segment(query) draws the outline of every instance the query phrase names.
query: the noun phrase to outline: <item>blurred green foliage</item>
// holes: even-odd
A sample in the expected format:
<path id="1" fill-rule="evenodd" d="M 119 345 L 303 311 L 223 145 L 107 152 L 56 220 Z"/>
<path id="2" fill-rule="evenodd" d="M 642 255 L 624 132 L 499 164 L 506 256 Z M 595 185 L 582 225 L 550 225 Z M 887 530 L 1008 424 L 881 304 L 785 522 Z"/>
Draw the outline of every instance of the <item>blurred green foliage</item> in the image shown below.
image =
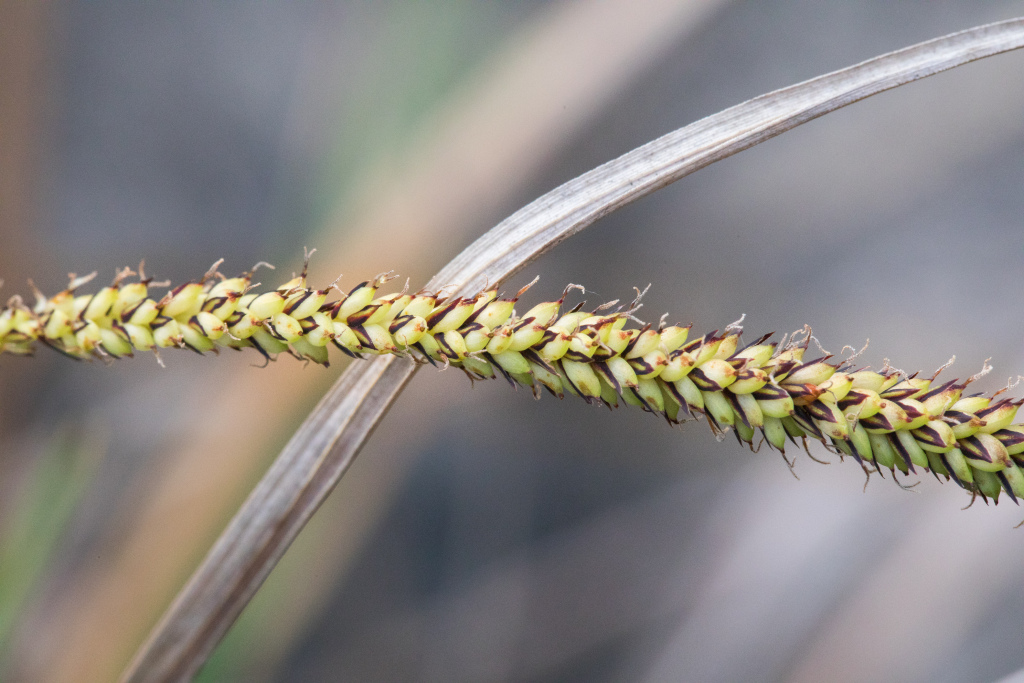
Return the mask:
<path id="1" fill-rule="evenodd" d="M 52 437 L 38 460 L 33 463 L 18 491 L 17 499 L 9 509 L 9 517 L 0 539 L 0 669 L 4 668 L 15 629 L 29 598 L 44 575 L 44 570 L 52 560 L 72 520 L 79 502 L 90 485 L 104 451 L 103 440 L 92 431 L 64 426 Z"/>

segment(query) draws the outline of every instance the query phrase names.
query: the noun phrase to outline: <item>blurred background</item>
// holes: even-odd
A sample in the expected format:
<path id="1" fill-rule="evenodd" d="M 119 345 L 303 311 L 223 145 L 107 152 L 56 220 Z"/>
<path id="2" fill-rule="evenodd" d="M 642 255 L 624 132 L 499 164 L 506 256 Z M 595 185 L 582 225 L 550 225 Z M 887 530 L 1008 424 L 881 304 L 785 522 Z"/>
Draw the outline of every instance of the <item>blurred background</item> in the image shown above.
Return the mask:
<path id="1" fill-rule="evenodd" d="M 66 273 L 99 271 L 99 283 L 146 258 L 147 274 L 183 283 L 223 256 L 225 273 L 242 272 L 261 259 L 278 265 L 259 277 L 274 286 L 300 268 L 303 246 L 316 247 L 311 279 L 323 287 L 341 273 L 343 288 L 393 268 L 418 287 L 473 239 L 511 212 L 564 181 L 653 138 L 748 98 L 935 36 L 1024 13 L 1024 1 L 952 0 L 838 2 L 690 0 L 212 3 L 0 2 L 0 295 L 28 294 L 27 277 L 51 294 L 66 286 Z M 796 450 L 795 479 L 777 454 L 717 442 L 703 424 L 674 429 L 636 410 L 607 412 L 570 399 L 536 401 L 500 382 L 470 384 L 461 373 L 427 370 L 415 376 L 337 489 L 281 563 L 202 672 L 202 681 L 995 681 L 1024 668 L 1024 528 L 1024 511 L 1008 502 L 988 507 L 928 477 L 912 493 L 864 474 L 852 463 L 821 466 Z M 745 315 L 749 337 L 809 325 L 830 352 L 871 339 L 865 363 L 931 371 L 956 354 L 950 377 L 974 375 L 989 356 L 996 367 L 982 388 L 993 391 L 1024 370 L 1019 274 L 1024 257 L 1024 52 L 973 64 L 852 106 L 717 164 L 607 218 L 545 255 L 505 286 L 513 291 L 539 274 L 529 302 L 551 299 L 569 282 L 585 284 L 592 305 L 652 283 L 643 313 L 709 331 Z M 262 369 L 253 354 L 165 354 L 166 370 L 145 354 L 107 366 L 75 363 L 43 349 L 34 358 L 0 357 L 0 678 L 15 681 L 108 681 L 116 677 L 282 445 L 347 363 L 338 353 L 327 371 L 283 358 Z"/>

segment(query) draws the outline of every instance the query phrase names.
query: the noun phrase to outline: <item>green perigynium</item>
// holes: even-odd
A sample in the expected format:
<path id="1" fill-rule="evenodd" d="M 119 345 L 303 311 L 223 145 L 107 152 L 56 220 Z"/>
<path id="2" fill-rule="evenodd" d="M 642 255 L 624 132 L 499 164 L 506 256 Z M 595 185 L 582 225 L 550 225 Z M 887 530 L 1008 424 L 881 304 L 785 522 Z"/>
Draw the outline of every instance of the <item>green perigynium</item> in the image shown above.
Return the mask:
<path id="1" fill-rule="evenodd" d="M 540 303 L 518 316 L 513 308 L 529 285 L 507 300 L 492 288 L 470 297 L 446 298 L 437 293 L 403 291 L 377 297 L 377 289 L 391 278 L 387 273 L 358 285 L 347 294 L 333 286 L 323 290 L 308 288 L 305 271 L 273 291 L 251 292 L 253 272 L 227 279 L 218 272 L 219 261 L 199 281 L 182 284 L 158 300 L 149 297 L 150 278 L 127 282 L 136 273 L 123 269 L 109 286 L 89 295 L 75 292 L 93 277 L 72 278 L 68 288 L 51 298 L 36 291 L 36 303 L 30 307 L 15 295 L 0 312 L 0 353 L 30 354 L 40 342 L 76 359 L 115 358 L 167 347 L 189 348 L 201 354 L 219 349 L 252 347 L 269 359 L 283 352 L 327 366 L 329 344 L 358 359 L 364 354 L 405 354 L 418 361 L 461 367 L 472 379 L 502 377 L 540 393 L 542 387 L 561 399 L 566 392 L 613 408 L 621 401 L 664 416 L 671 424 L 703 415 L 717 434 L 732 429 L 739 440 L 753 447 L 756 433 L 783 454 L 786 441 L 810 437 L 859 461 L 866 470 L 915 472 L 920 468 L 951 479 L 972 493 L 996 501 L 1003 490 L 1016 502 L 1024 493 L 1024 424 L 1012 424 L 1022 400 L 962 394 L 971 380 L 941 382 L 892 370 L 854 369 L 850 360 L 832 364 L 830 356 L 803 361 L 811 336 L 775 344 L 766 336 L 742 347 L 738 324 L 690 340 L 690 326 L 627 327 L 638 301 L 612 310 L 617 301 L 585 312 L 581 304 L 565 313 L 560 310 L 571 285 L 558 301 Z"/>

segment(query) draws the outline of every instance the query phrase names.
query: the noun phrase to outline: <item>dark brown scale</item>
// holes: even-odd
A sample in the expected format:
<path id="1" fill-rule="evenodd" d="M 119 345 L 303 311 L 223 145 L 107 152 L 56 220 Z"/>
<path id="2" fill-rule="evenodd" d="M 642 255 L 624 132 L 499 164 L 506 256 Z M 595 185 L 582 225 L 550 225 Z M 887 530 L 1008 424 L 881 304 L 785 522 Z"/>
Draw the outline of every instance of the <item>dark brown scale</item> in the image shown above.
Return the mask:
<path id="1" fill-rule="evenodd" d="M 766 341 L 776 333 L 774 332 L 770 332 L 751 342 L 745 345 L 735 353 L 733 354 L 733 358 L 739 353 L 751 347 L 759 345 Z"/>
<path id="2" fill-rule="evenodd" d="M 820 394 L 816 386 L 809 384 L 786 384 L 785 389 L 794 400 L 802 401 L 806 404 L 812 403 Z"/>
<path id="3" fill-rule="evenodd" d="M 363 326 L 369 318 L 380 308 L 381 304 L 370 304 L 347 317 L 347 324 L 350 326 Z"/>
<path id="4" fill-rule="evenodd" d="M 1006 404 L 1015 404 L 1020 405 L 1020 401 L 1015 401 L 1011 399 L 1004 399 L 996 403 L 991 405 L 986 408 L 977 411 L 976 416 L 983 419 L 987 416 L 1000 409 L 1004 408 Z"/>
<path id="5" fill-rule="evenodd" d="M 576 396 L 583 399 L 589 404 L 593 404 L 593 399 L 583 393 L 564 370 L 560 369 L 559 375 Z"/>
<path id="6" fill-rule="evenodd" d="M 493 368 L 507 380 L 511 386 L 516 390 L 519 386 L 513 377 L 503 368 L 497 363 L 492 360 L 490 362 Z M 431 359 L 431 363 L 437 368 L 437 364 Z M 564 373 L 560 373 L 564 377 Z"/>
<path id="7" fill-rule="evenodd" d="M 926 443 L 941 448 L 946 445 L 939 432 L 927 424 L 914 431 L 913 437 L 921 442 Z"/>
<path id="8" fill-rule="evenodd" d="M 803 407 L 806 413 L 813 418 L 822 421 L 836 423 L 838 420 L 834 412 L 827 409 L 821 402 L 813 402 Z"/>
<path id="9" fill-rule="evenodd" d="M 992 459 L 988 452 L 979 439 L 975 436 L 971 436 L 958 440 L 959 447 L 966 457 L 973 459 L 991 463 Z"/>
<path id="10" fill-rule="evenodd" d="M 338 301 L 329 304 L 325 303 L 321 309 L 324 313 L 329 311 L 329 315 L 332 319 L 332 320 L 336 319 L 344 302 L 348 298 L 346 297 Z"/>
<path id="11" fill-rule="evenodd" d="M 256 339 L 250 337 L 244 341 L 246 341 L 254 348 L 265 358 L 268 363 L 274 359 L 259 343 Z"/>
<path id="12" fill-rule="evenodd" d="M 837 404 L 844 413 L 853 407 L 859 406 L 862 403 L 868 398 L 868 394 L 862 393 L 858 390 L 855 389 L 850 391 L 847 396 L 840 400 Z"/>
<path id="13" fill-rule="evenodd" d="M 79 320 L 85 320 L 84 316 L 99 292 L 97 292 L 91 296 L 88 304 L 84 307 L 82 309 L 78 316 Z M 103 313 L 101 317 L 107 317 L 110 313 L 113 307 L 114 301 L 112 301 L 110 305 Z M 174 291 L 176 293 L 186 286 L 183 285 Z"/>
<path id="14" fill-rule="evenodd" d="M 451 359 L 458 359 L 460 356 L 449 344 L 446 339 L 444 333 L 438 333 L 433 336 L 441 349 L 446 352 L 445 355 Z"/>
<path id="15" fill-rule="evenodd" d="M 864 453 L 860 452 L 855 443 L 851 439 L 844 442 L 849 446 L 851 454 L 858 462 L 871 461 L 871 458 L 868 457 L 869 454 Z"/>
<path id="16" fill-rule="evenodd" d="M 584 331 L 595 336 L 599 334 L 599 332 L 605 325 L 612 324 L 617 320 L 617 316 L 603 316 L 596 320 L 580 326 L 580 332 Z"/>
<path id="17" fill-rule="evenodd" d="M 708 391 L 717 392 L 722 391 L 722 387 L 716 382 L 708 378 L 701 368 L 698 367 L 691 371 L 688 376 L 698 388 L 704 391 Z"/>
<path id="18" fill-rule="evenodd" d="M 463 325 L 467 325 L 475 322 L 476 320 L 491 303 L 502 302 L 509 302 L 514 300 L 506 299 L 495 299 L 487 304 L 479 307 L 478 309 L 472 312 Z M 480 296 L 481 296 L 485 293 L 482 293 L 473 299 L 478 302 Z"/>
<path id="19" fill-rule="evenodd" d="M 115 320 L 111 322 L 111 326 L 112 330 L 116 332 L 123 340 L 130 343 L 130 336 L 125 328 L 118 322 Z"/>
<path id="20" fill-rule="evenodd" d="M 794 412 L 791 416 L 800 428 L 810 436 L 820 441 L 824 441 L 824 436 L 820 430 L 815 424 L 806 411 L 806 406 L 797 406 Z"/>
<path id="21" fill-rule="evenodd" d="M 141 306 L 150 299 L 144 298 L 138 302 L 134 305 L 128 308 L 122 312 L 121 317 L 121 322 L 127 322 Z"/>
<path id="22" fill-rule="evenodd" d="M 910 454 L 898 437 L 894 433 L 885 435 L 895 452 L 900 455 L 901 458 L 909 471 L 916 474 L 916 471 Z"/>
<path id="23" fill-rule="evenodd" d="M 276 328 L 268 319 L 263 322 L 263 326 L 270 335 L 276 339 L 287 344 L 287 340 L 278 332 Z"/>
<path id="24" fill-rule="evenodd" d="M 959 411 L 949 410 L 943 414 L 944 421 L 954 426 L 968 423 L 977 416 L 973 414 Z"/>
<path id="25" fill-rule="evenodd" d="M 463 300 L 461 296 L 440 307 L 435 309 L 426 319 L 428 329 L 432 329 L 436 325 L 450 312 L 456 308 Z"/>
<path id="26" fill-rule="evenodd" d="M 229 300 L 227 296 L 220 296 L 206 299 L 201 307 L 201 311 L 212 313 L 222 306 L 227 304 Z"/>
<path id="27" fill-rule="evenodd" d="M 162 311 L 166 305 L 170 303 L 174 298 L 188 286 L 193 284 L 191 280 L 176 287 L 168 292 L 157 304 L 160 310 Z M 87 307 L 82 310 L 87 310 L 88 306 Z"/>
<path id="28" fill-rule="evenodd" d="M 534 323 L 536 319 L 534 316 L 532 316 L 521 320 L 514 324 L 512 328 L 512 332 L 514 333 L 519 331 Z"/>
<path id="29" fill-rule="evenodd" d="M 369 348 L 375 348 L 369 335 L 368 335 L 363 327 L 356 325 L 350 325 L 350 329 L 354 332 L 359 341 L 361 346 Z"/>
<path id="30" fill-rule="evenodd" d="M 1005 474 L 1005 471 L 1002 470 L 995 473 L 1001 483 L 1003 489 L 1014 503 L 1014 504 L 1018 505 L 1020 504 L 1012 489 L 1012 487 L 1008 479 Z"/>
<path id="31" fill-rule="evenodd" d="M 884 392 L 880 393 L 880 397 L 891 400 L 898 401 L 907 398 L 916 394 L 919 390 L 912 387 L 906 387 L 908 388 L 895 389 L 891 389 Z"/>
<path id="32" fill-rule="evenodd" d="M 945 391 L 953 386 L 958 380 L 951 380 L 938 387 L 931 389 L 917 398 L 916 400 L 923 402 Z"/>
<path id="33" fill-rule="evenodd" d="M 1003 445 L 1009 449 L 1024 443 L 1024 434 L 1012 430 L 1002 429 L 992 433 Z"/>
<path id="34" fill-rule="evenodd" d="M 754 428 L 750 422 L 745 412 L 740 405 L 738 396 L 726 390 L 723 394 L 729 402 L 736 416 L 743 421 L 744 425 L 750 429 Z"/>
<path id="35" fill-rule="evenodd" d="M 889 431 L 896 431 L 894 426 L 883 413 L 880 412 L 869 417 L 862 418 L 858 421 L 866 428 L 871 429 Z"/>
<path id="36" fill-rule="evenodd" d="M 183 341 L 184 346 L 190 350 L 191 350 L 199 355 L 204 355 L 204 353 L 200 350 L 190 344 L 186 341 Z"/>
<path id="37" fill-rule="evenodd" d="M 692 416 L 690 407 L 680 393 L 672 383 L 657 380 L 660 386 L 672 395 L 680 406 L 680 411 L 687 416 Z"/>
<path id="38" fill-rule="evenodd" d="M 365 281 L 358 284 L 350 291 L 346 297 L 350 296 L 360 289 L 369 285 L 371 281 Z"/>
<path id="39" fill-rule="evenodd" d="M 547 361 L 532 349 L 526 349 L 520 353 L 529 361 L 537 365 L 554 374 L 558 374 L 558 369 L 553 365 Z"/>
<path id="40" fill-rule="evenodd" d="M 658 411 L 652 406 L 641 396 L 639 392 L 634 389 L 630 388 L 626 388 L 625 390 L 631 393 L 641 404 L 641 409 L 646 412 L 657 413 L 661 413 Z"/>
<path id="41" fill-rule="evenodd" d="M 41 335 L 38 340 L 45 345 L 57 351 L 68 358 L 78 361 L 82 361 L 86 359 L 68 352 L 59 341 L 54 341 L 49 339 L 43 335 Z M 34 355 L 34 353 L 30 353 L 29 355 Z"/>
<path id="42" fill-rule="evenodd" d="M 464 337 L 469 333 L 478 331 L 486 333 L 490 332 L 489 328 L 481 323 L 465 323 L 457 331 Z"/>
<path id="43" fill-rule="evenodd" d="M 758 376 L 755 371 L 750 369 L 738 369 L 737 376 L 737 381 L 753 379 Z"/>
<path id="44" fill-rule="evenodd" d="M 595 372 L 614 389 L 617 393 L 621 395 L 624 388 L 618 381 L 608 367 L 606 363 L 602 362 L 596 362 L 592 364 L 592 366 Z"/>
<path id="45" fill-rule="evenodd" d="M 903 410 L 907 415 L 910 422 L 924 415 L 925 414 L 915 407 L 900 400 L 896 399 L 890 399 Z"/>
<path id="46" fill-rule="evenodd" d="M 698 349 L 704 344 L 705 340 L 713 336 L 717 331 L 717 330 L 709 335 L 695 339 L 687 343 L 678 350 L 677 353 L 687 352 L 688 353 L 692 353 Z"/>
<path id="47" fill-rule="evenodd" d="M 436 368 L 438 367 L 437 363 L 434 360 L 427 352 L 424 346 L 418 342 L 411 347 L 419 351 L 426 360 L 429 363 Z"/>
<path id="48" fill-rule="evenodd" d="M 633 349 L 643 334 L 651 328 L 653 324 L 648 323 L 638 331 L 638 334 L 634 335 L 620 355 L 624 357 L 630 353 Z"/>
<path id="49" fill-rule="evenodd" d="M 954 468 L 950 464 L 946 454 L 940 454 L 940 459 L 947 471 L 950 478 L 959 486 L 965 489 L 969 489 L 970 487 L 956 475 Z"/>
<path id="50" fill-rule="evenodd" d="M 541 339 L 535 344 L 533 348 L 543 348 L 547 344 L 555 340 L 559 333 L 549 328 L 544 333 Z"/>
<path id="51" fill-rule="evenodd" d="M 800 365 L 800 361 L 790 360 L 779 362 L 773 369 L 771 373 L 776 381 L 782 382 L 792 371 Z"/>
<path id="52" fill-rule="evenodd" d="M 314 290 L 305 290 L 304 294 L 292 304 L 286 307 L 284 310 L 285 313 L 289 314 L 305 301 L 307 299 L 315 293 L 318 293 Z"/>
<path id="53" fill-rule="evenodd" d="M 789 397 L 790 395 L 786 390 L 775 384 L 769 383 L 752 393 L 753 397 L 760 401 L 774 400 L 783 399 Z"/>
<path id="54" fill-rule="evenodd" d="M 897 400 L 908 398 L 921 390 L 910 386 L 903 386 L 903 381 L 880 393 L 881 398 Z M 908 380 L 916 377 L 918 373 L 915 373 L 907 378 Z"/>
<path id="55" fill-rule="evenodd" d="M 628 359 L 627 362 L 639 375 L 644 376 L 651 375 L 654 371 L 654 366 L 641 358 Z"/>
<path id="56" fill-rule="evenodd" d="M 400 329 L 414 319 L 414 316 L 410 315 L 401 315 L 393 320 L 388 329 L 391 334 L 395 334 Z"/>
<path id="57" fill-rule="evenodd" d="M 577 362 L 585 363 L 589 363 L 593 362 L 593 358 L 583 353 L 570 349 L 564 355 L 565 359 Z"/>
<path id="58" fill-rule="evenodd" d="M 801 361 L 797 367 L 793 368 L 790 372 L 792 373 L 802 369 L 808 367 L 812 366 L 818 363 L 823 363 L 827 361 L 834 356 L 831 354 L 830 354 L 808 361 Z"/>
<path id="59" fill-rule="evenodd" d="M 332 338 L 331 341 L 334 345 L 344 353 L 352 358 L 357 359 L 362 359 L 366 358 L 363 355 L 349 349 L 343 345 L 338 342 L 337 339 Z"/>

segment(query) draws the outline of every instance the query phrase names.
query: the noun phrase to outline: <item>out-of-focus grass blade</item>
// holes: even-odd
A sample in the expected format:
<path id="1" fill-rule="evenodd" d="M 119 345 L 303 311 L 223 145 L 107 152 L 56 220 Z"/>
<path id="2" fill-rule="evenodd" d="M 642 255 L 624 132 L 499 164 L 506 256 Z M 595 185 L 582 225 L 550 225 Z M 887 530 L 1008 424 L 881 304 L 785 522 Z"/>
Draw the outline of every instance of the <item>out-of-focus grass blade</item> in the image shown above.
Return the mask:
<path id="1" fill-rule="evenodd" d="M 26 478 L 8 525 L 0 539 L 0 661 L 5 659 L 17 619 L 38 580 L 53 554 L 70 521 L 78 503 L 91 481 L 104 451 L 103 441 L 92 434 L 82 435 L 81 430 L 65 429 L 56 435 Z"/>

